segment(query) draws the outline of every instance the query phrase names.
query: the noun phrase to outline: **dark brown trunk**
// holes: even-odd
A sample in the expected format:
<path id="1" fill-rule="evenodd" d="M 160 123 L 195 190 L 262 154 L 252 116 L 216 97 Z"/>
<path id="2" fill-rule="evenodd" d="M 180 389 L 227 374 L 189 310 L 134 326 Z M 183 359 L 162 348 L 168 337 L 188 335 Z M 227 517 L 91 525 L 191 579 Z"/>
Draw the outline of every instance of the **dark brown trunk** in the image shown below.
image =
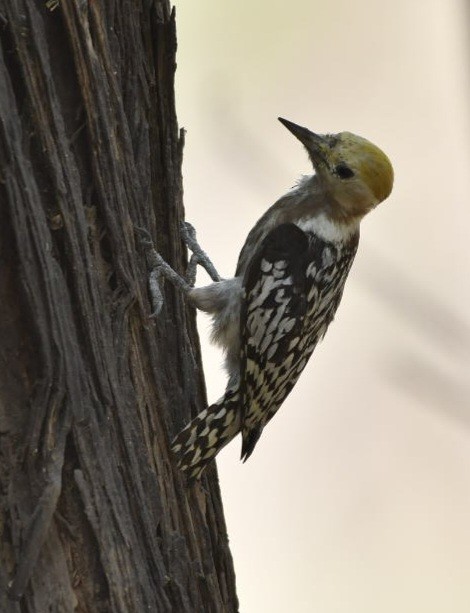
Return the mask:
<path id="1" fill-rule="evenodd" d="M 175 22 L 167 0 L 63 0 L 53 13 L 40 0 L 0 0 L 0 490 L 0 611 L 5 612 L 232 612 L 238 610 L 234 578 L 215 467 L 209 468 L 201 486 L 187 488 L 170 455 L 169 442 L 176 433 L 206 402 L 194 314 L 167 285 L 163 311 L 157 319 L 151 320 L 145 257 L 136 240 L 134 225 L 149 229 L 163 257 L 182 271 L 186 258 L 178 230 L 183 214 L 181 168 L 183 135 L 178 129 L 174 106 Z"/>

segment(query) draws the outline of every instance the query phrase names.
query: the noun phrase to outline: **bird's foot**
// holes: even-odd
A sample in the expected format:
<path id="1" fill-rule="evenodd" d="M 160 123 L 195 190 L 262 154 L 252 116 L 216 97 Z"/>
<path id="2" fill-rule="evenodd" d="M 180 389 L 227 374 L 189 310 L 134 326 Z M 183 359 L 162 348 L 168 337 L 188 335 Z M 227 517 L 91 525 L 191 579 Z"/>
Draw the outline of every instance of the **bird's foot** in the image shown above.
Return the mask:
<path id="1" fill-rule="evenodd" d="M 188 282 L 192 287 L 195 284 L 197 265 L 201 265 L 207 272 L 213 281 L 217 282 L 222 280 L 215 267 L 207 255 L 197 242 L 195 229 L 189 222 L 181 222 L 181 235 L 183 240 L 187 247 L 192 253 L 188 266 L 186 276 Z"/>
<path id="2" fill-rule="evenodd" d="M 140 245 L 144 248 L 146 253 L 147 265 L 149 272 L 149 289 L 152 305 L 152 313 L 150 317 L 154 317 L 158 316 L 162 309 L 164 300 L 161 285 L 161 279 L 167 279 L 178 289 L 185 295 L 192 289 L 192 284 L 189 283 L 175 271 L 170 266 L 155 249 L 150 233 L 146 229 L 135 226 L 135 230 L 138 236 Z"/>

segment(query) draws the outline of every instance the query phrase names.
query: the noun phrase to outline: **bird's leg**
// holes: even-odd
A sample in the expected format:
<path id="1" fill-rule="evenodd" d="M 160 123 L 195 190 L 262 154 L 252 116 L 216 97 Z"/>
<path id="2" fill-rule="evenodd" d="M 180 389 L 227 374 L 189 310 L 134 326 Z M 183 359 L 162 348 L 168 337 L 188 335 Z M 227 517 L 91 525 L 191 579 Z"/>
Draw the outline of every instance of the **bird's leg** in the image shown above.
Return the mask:
<path id="1" fill-rule="evenodd" d="M 221 279 L 211 261 L 202 249 L 197 242 L 195 230 L 191 224 L 183 222 L 181 226 L 181 232 L 183 240 L 187 246 L 193 253 L 190 259 L 185 279 L 175 272 L 156 250 L 154 246 L 149 232 L 142 228 L 134 227 L 139 236 L 139 241 L 146 251 L 147 264 L 149 271 L 149 289 L 151 297 L 152 307 L 152 313 L 151 318 L 157 316 L 161 311 L 163 304 L 163 296 L 160 284 L 160 280 L 162 277 L 168 280 L 185 295 L 194 287 L 197 265 L 201 264 L 206 270 L 214 281 L 220 281 Z"/>
<path id="2" fill-rule="evenodd" d="M 170 266 L 155 249 L 150 233 L 146 229 L 135 226 L 135 230 L 138 235 L 140 245 L 145 249 L 146 253 L 147 267 L 149 271 L 149 288 L 152 306 L 152 312 L 151 317 L 157 316 L 160 312 L 162 308 L 164 300 L 160 282 L 161 278 L 167 279 L 184 294 L 187 294 L 192 288 L 191 284 L 189 283 L 175 271 Z"/>
<path id="3" fill-rule="evenodd" d="M 182 222 L 181 227 L 181 232 L 182 238 L 188 248 L 192 253 L 189 263 L 186 276 L 188 282 L 193 286 L 195 282 L 197 265 L 200 264 L 207 272 L 214 282 L 218 282 L 222 280 L 215 267 L 207 255 L 200 246 L 197 241 L 195 228 L 188 222 Z"/>

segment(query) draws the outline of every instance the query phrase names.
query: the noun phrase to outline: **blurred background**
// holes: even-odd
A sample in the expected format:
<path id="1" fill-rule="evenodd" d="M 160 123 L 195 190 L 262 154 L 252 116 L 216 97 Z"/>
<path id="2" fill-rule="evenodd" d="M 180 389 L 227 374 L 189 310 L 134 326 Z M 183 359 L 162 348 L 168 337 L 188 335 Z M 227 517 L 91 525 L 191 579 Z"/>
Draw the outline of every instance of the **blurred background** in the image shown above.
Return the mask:
<path id="1" fill-rule="evenodd" d="M 384 149 L 394 164 L 396 178 L 393 195 L 363 222 L 361 244 L 337 317 L 287 401 L 267 428 L 247 465 L 239 464 L 240 444 L 238 439 L 219 455 L 218 465 L 242 613 L 468 613 L 470 609 L 470 195 L 469 10 L 464 0 L 320 1 L 300 0 L 289 5 L 278 0 L 236 1 L 182 0 L 176 4 L 179 44 L 177 82 L 179 124 L 187 129 L 184 169 L 186 215 L 196 225 L 199 239 L 223 276 L 232 276 L 246 234 L 266 208 L 311 169 L 300 143 L 275 119 L 280 115 L 320 133 L 347 130 L 365 136 Z M 225 385 L 221 354 L 208 344 L 208 320 L 199 315 L 209 399 L 218 399 Z"/>

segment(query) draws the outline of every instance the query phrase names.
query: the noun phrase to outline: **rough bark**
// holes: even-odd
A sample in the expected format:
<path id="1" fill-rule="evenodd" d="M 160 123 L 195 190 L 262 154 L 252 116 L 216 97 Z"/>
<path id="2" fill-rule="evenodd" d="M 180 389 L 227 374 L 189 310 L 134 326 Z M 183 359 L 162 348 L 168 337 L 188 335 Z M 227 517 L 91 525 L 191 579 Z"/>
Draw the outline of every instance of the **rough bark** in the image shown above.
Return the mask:
<path id="1" fill-rule="evenodd" d="M 165 304 L 160 317 L 151 321 L 145 258 L 134 233 L 134 225 L 149 229 L 161 254 L 181 271 L 187 259 L 177 231 L 183 215 L 181 170 L 183 135 L 178 129 L 174 105 L 175 23 L 168 0 L 62 0 L 59 8 L 51 13 L 40 0 L 0 0 L 0 455 L 0 611 L 5 612 L 52 612 L 237 611 L 235 584 L 215 467 L 210 467 L 202 486 L 187 487 L 169 453 L 170 439 L 206 402 L 194 314 L 171 287 L 165 287 Z"/>

